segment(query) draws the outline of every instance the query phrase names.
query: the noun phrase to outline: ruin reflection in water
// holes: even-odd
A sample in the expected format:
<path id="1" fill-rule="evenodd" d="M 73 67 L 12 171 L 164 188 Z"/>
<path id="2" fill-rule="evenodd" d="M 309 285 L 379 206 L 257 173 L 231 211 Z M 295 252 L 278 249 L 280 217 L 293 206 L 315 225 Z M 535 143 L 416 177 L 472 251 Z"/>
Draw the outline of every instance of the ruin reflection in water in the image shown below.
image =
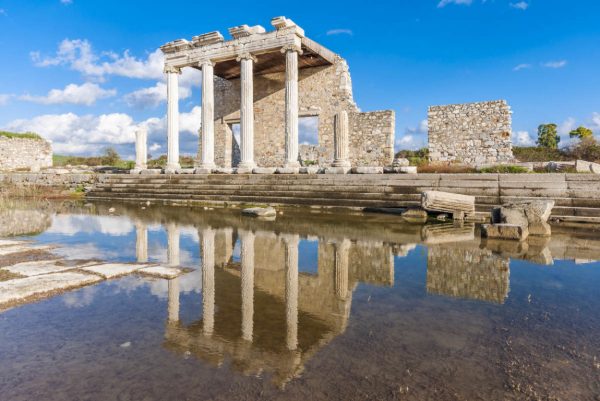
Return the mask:
<path id="1" fill-rule="evenodd" d="M 404 260 L 413 261 L 416 253 L 423 254 L 424 280 L 419 284 L 429 299 L 438 299 L 441 305 L 453 305 L 451 300 L 473 300 L 470 314 L 479 315 L 479 305 L 506 308 L 511 298 L 511 268 L 518 259 L 548 267 L 563 258 L 579 264 L 600 260 L 600 239 L 593 235 L 557 228 L 551 238 L 529 240 L 522 243 L 481 240 L 477 226 L 466 224 L 405 225 L 397 223 L 393 217 L 376 215 L 303 213 L 287 210 L 274 221 L 241 217 L 238 210 L 208 210 L 118 205 L 116 215 L 109 213 L 108 205 L 98 204 L 85 207 L 71 205 L 68 210 L 21 210 L 4 214 L 8 232 L 28 233 L 27 222 L 31 222 L 33 231 L 39 230 L 37 216 L 43 214 L 46 233 L 31 237 L 39 242 L 66 244 L 58 252 L 66 258 L 82 258 L 78 250 L 85 241 L 92 241 L 97 249 L 95 257 L 110 261 L 153 263 L 191 268 L 191 272 L 170 280 L 160 280 L 164 285 L 164 295 L 164 318 L 158 348 L 182 361 L 192 359 L 213 368 L 223 368 L 242 377 L 269 377 L 278 389 L 287 388 L 307 373 L 312 359 L 319 359 L 336 340 L 347 336 L 356 309 L 365 299 L 352 303 L 359 288 L 379 288 L 388 297 L 407 284 L 397 280 Z M 381 340 L 396 361 L 420 357 L 409 350 Z M 427 316 L 405 310 L 401 314 L 414 321 L 435 319 L 434 310 Z M 387 317 L 379 316 L 370 324 L 385 332 Z M 372 368 L 382 361 L 383 355 L 373 355 L 366 362 Z M 101 234 L 117 239 L 123 248 L 113 242 L 100 239 Z M 132 285 L 121 280 L 113 280 L 115 286 Z M 408 301 L 390 297 L 399 306 Z M 397 327 L 397 316 L 389 321 Z M 425 331 L 415 337 L 431 335 Z M 130 277 L 141 282 L 145 279 Z"/>

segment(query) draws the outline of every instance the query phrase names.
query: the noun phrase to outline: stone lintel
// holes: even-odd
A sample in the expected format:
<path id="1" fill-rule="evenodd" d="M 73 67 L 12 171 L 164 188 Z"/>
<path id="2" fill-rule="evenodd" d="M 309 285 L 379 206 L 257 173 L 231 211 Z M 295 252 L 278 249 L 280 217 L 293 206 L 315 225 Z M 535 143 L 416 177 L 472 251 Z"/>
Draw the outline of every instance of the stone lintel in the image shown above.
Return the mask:
<path id="1" fill-rule="evenodd" d="M 200 35 L 194 36 L 192 40 L 194 47 L 200 47 L 212 44 L 224 42 L 224 38 L 222 34 L 218 31 L 214 31 Z"/>
<path id="2" fill-rule="evenodd" d="M 187 50 L 193 48 L 192 43 L 191 43 L 185 39 L 179 39 L 169 42 L 164 45 L 160 47 L 161 51 L 165 54 L 169 54 Z"/>
<path id="3" fill-rule="evenodd" d="M 257 34 L 261 34 L 266 32 L 265 28 L 259 25 L 256 25 L 251 27 L 245 24 L 238 26 L 229 28 L 228 30 L 230 35 L 235 39 L 246 37 Z"/>

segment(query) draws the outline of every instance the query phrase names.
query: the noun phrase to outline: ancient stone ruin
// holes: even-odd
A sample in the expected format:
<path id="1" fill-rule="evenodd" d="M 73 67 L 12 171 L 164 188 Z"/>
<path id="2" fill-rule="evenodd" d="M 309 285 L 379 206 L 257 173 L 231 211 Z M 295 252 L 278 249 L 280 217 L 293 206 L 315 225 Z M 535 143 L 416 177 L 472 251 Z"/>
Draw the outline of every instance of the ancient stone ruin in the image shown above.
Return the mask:
<path id="1" fill-rule="evenodd" d="M 39 168 L 52 167 L 52 149 L 50 143 L 40 138 L 16 138 L 0 135 L 0 171 L 23 170 L 39 171 Z"/>
<path id="2" fill-rule="evenodd" d="M 351 166 L 387 167 L 393 162 L 394 148 L 395 115 L 393 111 L 360 112 L 353 99 L 351 79 L 346 61 L 338 55 L 306 37 L 302 28 L 286 17 L 276 17 L 270 21 L 275 30 L 267 32 L 262 26 L 243 25 L 229 28 L 230 40 L 224 40 L 222 33 L 215 31 L 193 37 L 191 41 L 180 39 L 163 45 L 168 91 L 168 160 L 166 172 L 179 171 L 178 77 L 184 67 L 202 70 L 202 117 L 196 173 L 227 172 L 236 167 L 238 172 L 272 172 L 277 167 L 280 173 L 297 173 L 302 163 L 340 167 L 339 172 L 348 172 Z M 303 117 L 318 118 L 318 141 L 307 154 L 315 160 L 300 160 L 299 155 L 299 120 Z M 239 139 L 235 135 L 239 125 Z"/>
<path id="3" fill-rule="evenodd" d="M 428 113 L 429 157 L 432 162 L 458 162 L 470 165 L 500 164 L 513 162 L 511 135 L 511 109 L 505 100 L 440 106 L 429 106 Z"/>

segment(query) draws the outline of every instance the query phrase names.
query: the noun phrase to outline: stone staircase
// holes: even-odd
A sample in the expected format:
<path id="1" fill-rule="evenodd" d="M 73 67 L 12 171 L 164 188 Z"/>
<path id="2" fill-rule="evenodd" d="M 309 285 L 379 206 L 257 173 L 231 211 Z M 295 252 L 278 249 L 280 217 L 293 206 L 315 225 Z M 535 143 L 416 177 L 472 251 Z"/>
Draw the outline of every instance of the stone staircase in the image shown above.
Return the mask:
<path id="1" fill-rule="evenodd" d="M 363 175 L 359 174 L 339 175 L 277 175 L 267 174 L 155 175 L 101 174 L 94 188 L 87 193 L 87 198 L 97 200 L 146 201 L 197 205 L 216 204 L 279 204 L 353 208 L 376 207 L 398 207 L 419 205 L 421 192 L 427 190 L 437 190 L 476 196 L 477 211 L 489 211 L 493 206 L 515 201 L 539 198 L 547 198 L 556 200 L 553 216 L 563 216 L 566 220 L 600 222 L 600 176 L 589 174 L 397 174 Z"/>

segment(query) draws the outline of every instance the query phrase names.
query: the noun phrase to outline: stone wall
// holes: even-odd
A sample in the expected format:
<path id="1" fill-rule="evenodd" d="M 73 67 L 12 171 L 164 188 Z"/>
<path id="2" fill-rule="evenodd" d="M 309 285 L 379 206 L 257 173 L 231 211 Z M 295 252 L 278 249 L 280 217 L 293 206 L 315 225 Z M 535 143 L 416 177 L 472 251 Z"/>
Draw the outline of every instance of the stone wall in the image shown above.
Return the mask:
<path id="1" fill-rule="evenodd" d="M 299 117 L 318 116 L 318 142 L 316 160 L 323 166 L 331 165 L 334 154 L 334 115 L 344 109 L 349 113 L 350 127 L 350 157 L 353 165 L 387 166 L 393 161 L 394 115 L 393 111 L 361 113 L 353 101 L 351 81 L 346 61 L 338 57 L 334 65 L 299 69 Z M 257 165 L 266 167 L 283 166 L 285 157 L 285 72 L 254 76 L 254 152 Z M 220 78 L 215 78 L 215 162 L 222 167 L 235 166 L 233 155 L 235 144 L 231 125 L 239 123 L 240 93 L 240 79 L 225 80 Z"/>
<path id="2" fill-rule="evenodd" d="M 10 184 L 28 186 L 49 187 L 61 189 L 74 189 L 81 186 L 90 187 L 97 183 L 100 177 L 105 178 L 106 175 L 76 173 L 68 174 L 61 174 L 49 172 L 33 173 L 16 173 L 0 173 L 0 185 L 5 184 Z"/>
<path id="3" fill-rule="evenodd" d="M 50 143 L 41 139 L 15 138 L 11 138 L 0 136 L 0 171 L 6 171 L 22 169 L 38 169 L 52 166 L 52 151 Z"/>
<path id="4" fill-rule="evenodd" d="M 0 238 L 7 237 L 40 234 L 49 228 L 52 222 L 51 216 L 47 213 L 43 211 L 33 210 L 8 209 L 6 210 L 0 210 Z"/>
<path id="5" fill-rule="evenodd" d="M 511 137 L 511 110 L 505 100 L 429 107 L 428 112 L 429 146 L 429 157 L 431 161 L 455 161 L 470 165 L 478 165 L 504 163 L 508 163 L 513 161 Z"/>

